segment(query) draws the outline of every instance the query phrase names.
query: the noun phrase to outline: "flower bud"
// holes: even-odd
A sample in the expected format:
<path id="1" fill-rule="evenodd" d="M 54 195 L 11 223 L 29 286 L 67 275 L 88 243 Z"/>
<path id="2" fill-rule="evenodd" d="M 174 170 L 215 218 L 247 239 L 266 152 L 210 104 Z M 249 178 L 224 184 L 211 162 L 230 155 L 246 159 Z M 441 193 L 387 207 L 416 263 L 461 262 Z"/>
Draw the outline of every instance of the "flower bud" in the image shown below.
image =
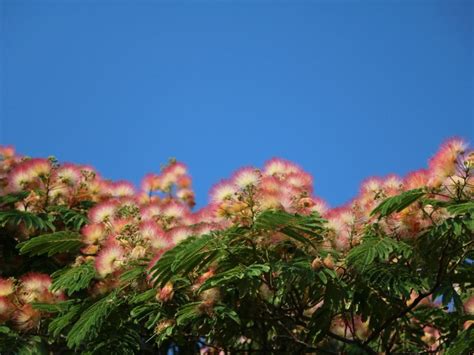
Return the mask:
<path id="1" fill-rule="evenodd" d="M 319 257 L 317 257 L 312 261 L 311 266 L 313 270 L 317 271 L 321 269 L 323 265 L 323 262 L 321 258 Z"/>
<path id="2" fill-rule="evenodd" d="M 324 266 L 329 269 L 334 269 L 335 265 L 334 261 L 331 255 L 328 254 L 324 259 L 323 262 Z"/>
<path id="3" fill-rule="evenodd" d="M 173 285 L 171 282 L 167 282 L 164 287 L 159 290 L 156 295 L 156 300 L 163 302 L 167 302 L 167 301 L 171 300 L 174 294 Z"/>
<path id="4" fill-rule="evenodd" d="M 174 322 L 175 321 L 167 319 L 169 320 L 164 320 L 158 323 L 154 330 L 155 334 L 159 335 L 160 334 L 164 332 L 167 328 L 171 327 L 174 323 Z"/>

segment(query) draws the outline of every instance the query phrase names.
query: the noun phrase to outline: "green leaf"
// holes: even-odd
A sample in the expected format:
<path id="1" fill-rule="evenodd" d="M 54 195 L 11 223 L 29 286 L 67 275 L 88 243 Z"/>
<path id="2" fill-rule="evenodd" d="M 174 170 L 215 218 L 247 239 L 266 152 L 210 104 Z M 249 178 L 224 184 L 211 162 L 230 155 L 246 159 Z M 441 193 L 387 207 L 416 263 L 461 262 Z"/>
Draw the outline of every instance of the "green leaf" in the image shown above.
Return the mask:
<path id="1" fill-rule="evenodd" d="M 327 277 L 324 272 L 320 271 L 322 272 L 318 272 L 317 274 L 320 279 L 324 285 L 327 284 Z"/>
<path id="2" fill-rule="evenodd" d="M 185 305 L 179 308 L 176 313 L 176 321 L 178 325 L 184 325 L 197 318 L 201 316 L 201 312 L 199 309 L 201 302 L 193 302 Z"/>
<path id="3" fill-rule="evenodd" d="M 149 289 L 151 290 L 144 291 L 133 296 L 130 302 L 131 303 L 140 303 L 150 301 L 154 299 L 156 295 L 156 290 L 154 289 Z"/>
<path id="4" fill-rule="evenodd" d="M 0 334 L 6 334 L 11 333 L 11 329 L 9 327 L 1 325 L 0 328 Z"/>
<path id="5" fill-rule="evenodd" d="M 454 340 L 450 345 L 444 355 L 458 355 L 469 354 L 474 348 L 474 328 L 473 326 L 461 332 Z"/>
<path id="6" fill-rule="evenodd" d="M 118 291 L 114 291 L 91 306 L 84 312 L 81 315 L 78 321 L 72 327 L 67 336 L 67 343 L 70 348 L 77 348 L 84 342 L 91 339 L 96 336 L 97 336 L 101 328 L 111 312 L 122 304 L 123 300 L 118 298 Z"/>
<path id="7" fill-rule="evenodd" d="M 124 272 L 120 275 L 120 280 L 123 282 L 129 282 L 139 278 L 145 275 L 146 268 L 143 266 L 136 266 Z"/>
<path id="8" fill-rule="evenodd" d="M 59 253 L 68 252 L 77 252 L 83 244 L 81 241 L 81 236 L 78 232 L 62 231 L 39 236 L 18 244 L 19 249 L 21 254 L 39 255 L 46 254 L 49 256 Z"/>
<path id="9" fill-rule="evenodd" d="M 245 278 L 252 279 L 259 279 L 262 274 L 267 272 L 270 270 L 270 266 L 262 264 L 253 264 L 247 267 L 244 265 L 238 265 L 230 269 L 221 272 L 211 277 L 204 282 L 200 287 L 198 293 L 203 291 L 214 287 L 226 285 L 226 284 L 236 282 Z"/>
<path id="10" fill-rule="evenodd" d="M 20 191 L 22 192 L 17 192 L 8 194 L 6 195 L 0 196 L 0 206 L 8 205 L 11 204 L 15 203 L 24 199 L 28 196 L 30 192 L 28 191 Z"/>
<path id="11" fill-rule="evenodd" d="M 78 319 L 83 308 L 82 304 L 75 304 L 71 306 L 65 311 L 61 312 L 61 314 L 55 317 L 50 323 L 48 327 L 48 331 L 51 336 L 55 338 L 59 336 L 68 326 L 72 325 L 74 321 Z"/>
<path id="12" fill-rule="evenodd" d="M 195 268 L 203 259 L 205 255 L 209 253 L 209 247 L 211 243 L 214 238 L 214 236 L 210 234 L 206 234 L 195 238 L 192 243 L 186 244 L 186 248 L 180 249 L 177 252 L 175 261 L 171 265 L 171 270 L 174 272 L 189 271 Z"/>
<path id="13" fill-rule="evenodd" d="M 70 300 L 66 301 L 52 304 L 48 303 L 32 303 L 32 306 L 36 309 L 42 312 L 51 313 L 62 313 L 68 310 L 71 305 L 76 301 L 74 300 Z"/>
<path id="14" fill-rule="evenodd" d="M 62 220 L 65 225 L 70 228 L 76 231 L 80 230 L 82 226 L 86 225 L 88 222 L 88 218 L 86 212 L 72 209 L 66 206 L 51 206 L 49 209 L 50 211 L 58 213 Z"/>
<path id="15" fill-rule="evenodd" d="M 53 282 L 51 287 L 52 291 L 65 290 L 69 296 L 78 291 L 88 287 L 90 283 L 96 275 L 95 269 L 92 262 L 88 262 L 81 265 L 62 269 L 55 272 L 51 275 Z"/>
<path id="16" fill-rule="evenodd" d="M 11 224 L 17 226 L 23 223 L 25 227 L 30 229 L 45 230 L 54 230 L 55 228 L 53 224 L 46 218 L 44 218 L 48 216 L 38 215 L 26 211 L 10 210 L 5 211 L 0 211 L 0 226 L 5 227 L 7 224 Z"/>
<path id="17" fill-rule="evenodd" d="M 222 251 L 215 248 L 209 248 L 215 236 L 211 234 L 207 234 L 198 237 L 194 236 L 189 237 L 173 248 L 164 253 L 154 266 L 151 269 L 150 273 L 155 287 L 166 284 L 172 277 L 180 273 L 185 273 L 190 271 L 202 264 L 207 264 L 214 258 L 216 258 Z"/>
<path id="18" fill-rule="evenodd" d="M 16 352 L 17 355 L 48 355 L 49 353 L 44 342 L 42 338 L 38 336 L 31 336 L 23 340 Z"/>
<path id="19" fill-rule="evenodd" d="M 384 217 L 389 215 L 394 212 L 399 212 L 401 211 L 416 201 L 420 198 L 426 194 L 422 189 L 414 189 L 412 190 L 406 191 L 400 194 L 386 199 L 377 206 L 371 213 L 371 215 L 379 214 L 379 217 Z"/>
<path id="20" fill-rule="evenodd" d="M 260 213 L 257 217 L 253 227 L 258 230 L 278 230 L 289 237 L 294 239 L 304 244 L 308 244 L 315 248 L 316 248 L 315 243 L 322 240 L 321 233 L 325 219 L 320 218 L 318 214 L 314 213 L 308 216 L 304 216 L 295 214 L 290 214 L 283 211 L 277 211 L 270 210 Z"/>
<path id="21" fill-rule="evenodd" d="M 449 212 L 455 215 L 465 214 L 470 213 L 468 214 L 474 215 L 474 202 L 472 201 L 466 201 L 468 202 L 463 202 L 451 205 L 447 207 L 448 212 Z"/>
<path id="22" fill-rule="evenodd" d="M 237 313 L 233 310 L 229 308 L 224 305 L 218 305 L 213 308 L 219 318 L 229 318 L 239 325 L 241 325 L 241 321 Z"/>
<path id="23" fill-rule="evenodd" d="M 389 237 L 378 236 L 370 234 L 363 237 L 363 238 L 361 243 L 355 247 L 351 249 L 346 258 L 348 264 L 356 267 L 362 269 L 371 264 L 374 260 L 387 261 L 394 252 L 398 256 L 409 257 L 412 253 L 412 248 L 407 244 L 401 241 L 398 241 Z"/>
<path id="24" fill-rule="evenodd" d="M 110 355 L 130 355 L 139 354 L 141 341 L 139 333 L 129 324 L 125 323 L 118 328 L 114 327 L 105 332 L 101 333 L 99 337 L 95 338 L 92 344 L 88 344 L 87 351 L 82 354 L 86 355 L 101 355 L 105 354 Z"/>

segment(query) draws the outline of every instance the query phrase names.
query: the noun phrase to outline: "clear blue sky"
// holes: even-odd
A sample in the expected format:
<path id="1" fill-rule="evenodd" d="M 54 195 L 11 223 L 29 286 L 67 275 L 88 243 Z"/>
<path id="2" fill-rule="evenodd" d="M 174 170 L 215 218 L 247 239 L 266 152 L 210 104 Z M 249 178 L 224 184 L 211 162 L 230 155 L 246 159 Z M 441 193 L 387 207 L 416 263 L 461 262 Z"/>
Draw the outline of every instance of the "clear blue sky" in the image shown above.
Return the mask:
<path id="1" fill-rule="evenodd" d="M 367 176 L 406 172 L 424 166 L 443 139 L 459 134 L 472 142 L 474 135 L 474 57 L 474 1 L 445 0 L 439 1 L 382 0 L 378 1 L 150 1 L 47 1 L 1 0 L 1 71 L 0 144 L 14 144 L 21 153 L 36 156 L 55 155 L 61 160 L 93 164 L 108 178 L 125 178 L 137 183 L 146 172 L 158 171 L 159 165 L 172 156 L 187 163 L 193 175 L 199 206 L 207 202 L 207 193 L 212 184 L 244 165 L 260 165 L 270 157 L 279 156 L 296 161 L 314 175 L 316 193 L 335 205 L 345 202 L 355 194 L 361 181 Z"/>

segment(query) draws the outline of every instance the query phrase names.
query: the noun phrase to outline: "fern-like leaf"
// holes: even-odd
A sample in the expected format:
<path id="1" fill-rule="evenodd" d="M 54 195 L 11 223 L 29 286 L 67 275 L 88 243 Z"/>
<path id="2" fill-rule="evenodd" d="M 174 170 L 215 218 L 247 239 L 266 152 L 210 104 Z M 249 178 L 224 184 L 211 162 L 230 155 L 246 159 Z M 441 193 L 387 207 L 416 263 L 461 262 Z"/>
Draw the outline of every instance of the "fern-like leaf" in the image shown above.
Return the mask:
<path id="1" fill-rule="evenodd" d="M 152 268 L 150 272 L 155 286 L 163 285 L 179 272 L 189 271 L 210 259 L 205 257 L 211 255 L 216 255 L 219 251 L 214 249 L 210 251 L 206 248 L 213 239 L 213 235 L 209 234 L 197 237 L 192 236 L 183 241 L 173 248 L 164 253 L 158 261 Z"/>
<path id="2" fill-rule="evenodd" d="M 58 232 L 52 233 L 39 236 L 18 244 L 18 248 L 21 254 L 38 255 L 46 254 L 49 256 L 59 253 L 68 252 L 77 252 L 83 244 L 81 241 L 81 236 L 79 233 L 67 231 L 60 231 Z"/>
<path id="3" fill-rule="evenodd" d="M 62 269 L 55 272 L 51 275 L 53 282 L 51 287 L 52 291 L 65 290 L 69 296 L 78 291 L 88 287 L 91 281 L 96 275 L 95 269 L 92 263 L 89 262 L 78 266 Z"/>
<path id="4" fill-rule="evenodd" d="M 88 218 L 85 212 L 80 211 L 73 209 L 68 208 L 70 207 L 64 206 L 50 206 L 50 210 L 59 214 L 60 217 L 66 226 L 74 230 L 79 231 L 81 227 L 88 223 Z"/>
<path id="5" fill-rule="evenodd" d="M 444 354 L 448 355 L 471 354 L 472 349 L 474 349 L 474 327 L 471 326 L 467 329 L 461 332 L 452 343 Z"/>
<path id="6" fill-rule="evenodd" d="M 94 339 L 92 343 L 87 345 L 87 351 L 82 353 L 85 355 L 100 355 L 104 354 L 111 355 L 131 355 L 139 353 L 141 340 L 138 332 L 129 324 L 124 324 L 118 328 L 115 327 L 106 332 L 102 332 L 98 337 Z"/>
<path id="7" fill-rule="evenodd" d="M 356 267 L 362 269 L 369 265 L 376 259 L 382 261 L 386 261 L 392 253 L 408 258 L 412 253 L 412 248 L 407 244 L 403 242 L 397 241 L 391 238 L 371 235 L 363 237 L 362 243 L 350 250 L 347 256 L 347 260 L 348 264 Z"/>
<path id="8" fill-rule="evenodd" d="M 399 212 L 401 211 L 425 195 L 425 192 L 421 189 L 412 189 L 404 192 L 400 194 L 386 199 L 379 204 L 371 213 L 371 215 L 379 214 L 379 217 L 384 217 L 389 215 L 394 212 Z"/>
<path id="9" fill-rule="evenodd" d="M 472 201 L 466 201 L 468 202 L 464 202 L 451 205 L 447 207 L 447 210 L 454 215 L 465 214 L 470 213 L 468 214 L 474 215 L 474 202 Z"/>
<path id="10" fill-rule="evenodd" d="M 292 214 L 282 211 L 273 211 L 269 210 L 262 213 L 255 219 L 254 227 L 258 230 L 276 230 L 276 229 L 290 237 L 304 244 L 309 244 L 314 247 L 316 242 L 321 240 L 321 232 L 325 221 L 315 213 L 309 216 L 305 216 Z"/>
<path id="11" fill-rule="evenodd" d="M 22 192 L 17 192 L 1 196 L 0 197 L 0 206 L 10 205 L 11 204 L 15 203 L 24 199 L 29 195 L 29 191 L 20 191 Z"/>
<path id="12" fill-rule="evenodd" d="M 117 297 L 118 291 L 116 290 L 95 303 L 82 313 L 78 321 L 72 327 L 67 336 L 67 345 L 71 348 L 76 348 L 87 341 L 98 335 L 105 321 L 112 311 L 118 307 L 124 301 Z"/>
<path id="13" fill-rule="evenodd" d="M 16 226 L 20 225 L 22 222 L 26 228 L 40 230 L 44 231 L 49 229 L 54 231 L 55 229 L 54 225 L 46 217 L 48 216 L 37 215 L 30 212 L 25 211 L 13 210 L 9 210 L 5 211 L 0 211 L 0 226 L 4 227 L 9 224 Z"/>
<path id="14" fill-rule="evenodd" d="M 83 308 L 82 304 L 74 304 L 53 319 L 50 323 L 48 327 L 48 332 L 51 336 L 55 338 L 60 336 L 63 331 L 69 326 L 73 324 L 79 317 Z"/>

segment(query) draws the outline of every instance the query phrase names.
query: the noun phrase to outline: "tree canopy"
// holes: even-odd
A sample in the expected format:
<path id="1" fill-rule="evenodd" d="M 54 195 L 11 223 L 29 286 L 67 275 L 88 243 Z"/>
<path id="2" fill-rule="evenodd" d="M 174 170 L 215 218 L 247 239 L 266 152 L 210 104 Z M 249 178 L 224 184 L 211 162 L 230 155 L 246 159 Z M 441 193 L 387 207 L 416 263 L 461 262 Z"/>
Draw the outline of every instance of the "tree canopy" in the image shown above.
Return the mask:
<path id="1" fill-rule="evenodd" d="M 5 354 L 129 354 L 166 353 L 171 348 L 183 353 L 339 353 L 364 354 L 413 352 L 462 354 L 474 349 L 474 295 L 472 290 L 474 253 L 473 153 L 461 139 L 451 139 L 430 159 L 428 167 L 401 177 L 367 178 L 357 196 L 343 207 L 331 208 L 313 193 L 313 178 L 294 163 L 274 157 L 261 168 L 245 167 L 213 187 L 208 205 L 195 211 L 192 181 L 185 164 L 171 159 L 158 174 L 148 174 L 138 189 L 127 181 L 109 181 L 89 166 L 59 162 L 54 158 L 32 158 L 18 155 L 12 147 L 0 147 L 0 353 Z"/>

